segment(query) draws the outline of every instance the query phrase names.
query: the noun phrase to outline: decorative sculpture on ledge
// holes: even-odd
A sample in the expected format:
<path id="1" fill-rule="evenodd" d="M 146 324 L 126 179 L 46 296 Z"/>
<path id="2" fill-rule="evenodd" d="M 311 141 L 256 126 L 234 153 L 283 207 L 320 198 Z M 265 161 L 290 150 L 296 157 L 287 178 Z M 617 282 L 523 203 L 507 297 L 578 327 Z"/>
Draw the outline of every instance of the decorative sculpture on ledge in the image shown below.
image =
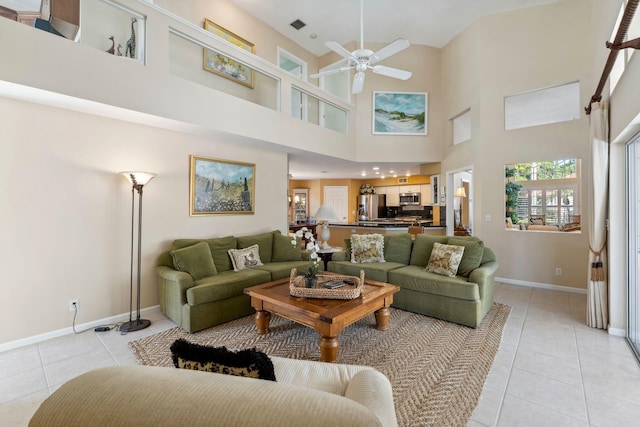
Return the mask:
<path id="1" fill-rule="evenodd" d="M 131 20 L 131 36 L 127 42 L 126 41 L 125 56 L 132 58 L 136 57 L 135 56 L 136 44 L 136 38 L 135 34 L 134 25 L 137 21 L 136 17 L 132 17 Z"/>

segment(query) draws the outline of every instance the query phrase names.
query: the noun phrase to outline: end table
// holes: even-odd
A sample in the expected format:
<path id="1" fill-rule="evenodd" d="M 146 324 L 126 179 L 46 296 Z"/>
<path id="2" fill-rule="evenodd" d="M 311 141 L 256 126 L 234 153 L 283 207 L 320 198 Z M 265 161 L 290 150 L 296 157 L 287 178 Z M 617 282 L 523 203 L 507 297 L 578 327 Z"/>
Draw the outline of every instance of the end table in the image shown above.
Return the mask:
<path id="1" fill-rule="evenodd" d="M 322 249 L 322 248 L 316 251 L 319 257 L 323 260 L 324 264 L 324 271 L 327 271 L 328 262 L 332 259 L 332 254 L 336 252 L 340 252 L 344 250 L 340 247 L 328 247 L 330 248 Z"/>

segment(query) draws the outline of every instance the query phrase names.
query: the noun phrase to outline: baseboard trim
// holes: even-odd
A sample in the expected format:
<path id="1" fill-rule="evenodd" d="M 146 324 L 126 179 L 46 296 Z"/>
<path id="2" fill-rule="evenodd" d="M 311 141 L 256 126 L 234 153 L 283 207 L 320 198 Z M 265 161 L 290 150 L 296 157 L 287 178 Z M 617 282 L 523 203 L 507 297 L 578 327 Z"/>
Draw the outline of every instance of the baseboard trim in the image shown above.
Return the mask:
<path id="1" fill-rule="evenodd" d="M 500 278 L 496 277 L 494 281 L 498 282 L 516 285 L 521 286 L 525 286 L 544 289 L 554 290 L 568 292 L 572 293 L 587 294 L 587 290 L 578 288 L 556 285 L 534 282 L 512 279 L 504 278 Z"/>
<path id="2" fill-rule="evenodd" d="M 60 329 L 29 337 L 1 344 L 0 345 L 0 352 L 6 351 L 45 341 L 51 339 L 74 333 L 73 327 L 68 327 L 66 328 Z M 80 333 L 94 328 L 98 326 L 128 321 L 129 317 L 129 313 L 124 313 L 122 314 L 85 323 L 76 325 L 75 328 Z M 140 310 L 141 315 L 144 314 L 159 312 L 161 306 L 158 305 L 146 308 Z"/>
<path id="3" fill-rule="evenodd" d="M 609 326 L 607 330 L 609 335 L 620 337 L 626 337 L 627 335 L 626 330 L 618 328 L 613 328 Z"/>

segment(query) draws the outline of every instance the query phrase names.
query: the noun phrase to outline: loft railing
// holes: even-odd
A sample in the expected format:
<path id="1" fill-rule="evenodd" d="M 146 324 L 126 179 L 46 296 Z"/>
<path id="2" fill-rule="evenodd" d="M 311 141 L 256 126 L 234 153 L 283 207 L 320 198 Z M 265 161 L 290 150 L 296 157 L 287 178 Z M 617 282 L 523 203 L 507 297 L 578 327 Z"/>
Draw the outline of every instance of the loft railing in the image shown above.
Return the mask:
<path id="1" fill-rule="evenodd" d="M 348 129 L 353 126 L 351 114 L 352 105 L 322 90 L 317 86 L 302 80 L 271 63 L 156 5 L 140 0 L 99 0 L 95 6 L 83 8 L 81 19 L 80 43 L 104 50 L 104 43 L 111 47 L 109 39 L 112 34 L 105 32 L 104 28 L 120 29 L 120 35 L 113 44 L 117 55 L 118 45 L 123 55 L 131 18 L 136 18 L 136 58 L 154 73 L 165 73 L 201 85 L 205 90 L 210 89 L 221 91 L 282 113 L 346 135 L 353 134 Z M 229 72 L 226 76 L 224 71 L 203 67 L 203 55 L 207 50 L 219 58 L 223 58 L 236 69 L 240 66 L 245 75 Z M 105 34 L 99 34 L 100 27 Z"/>

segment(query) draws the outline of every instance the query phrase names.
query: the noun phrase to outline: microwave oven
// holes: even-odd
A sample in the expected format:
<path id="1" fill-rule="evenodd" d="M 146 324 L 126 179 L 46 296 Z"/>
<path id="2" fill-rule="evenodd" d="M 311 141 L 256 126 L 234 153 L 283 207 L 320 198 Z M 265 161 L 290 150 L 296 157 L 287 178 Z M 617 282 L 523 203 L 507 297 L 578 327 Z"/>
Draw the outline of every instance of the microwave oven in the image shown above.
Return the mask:
<path id="1" fill-rule="evenodd" d="M 420 205 L 421 203 L 421 193 L 412 192 L 410 193 L 400 193 L 399 196 L 399 201 L 401 206 L 414 205 Z"/>

